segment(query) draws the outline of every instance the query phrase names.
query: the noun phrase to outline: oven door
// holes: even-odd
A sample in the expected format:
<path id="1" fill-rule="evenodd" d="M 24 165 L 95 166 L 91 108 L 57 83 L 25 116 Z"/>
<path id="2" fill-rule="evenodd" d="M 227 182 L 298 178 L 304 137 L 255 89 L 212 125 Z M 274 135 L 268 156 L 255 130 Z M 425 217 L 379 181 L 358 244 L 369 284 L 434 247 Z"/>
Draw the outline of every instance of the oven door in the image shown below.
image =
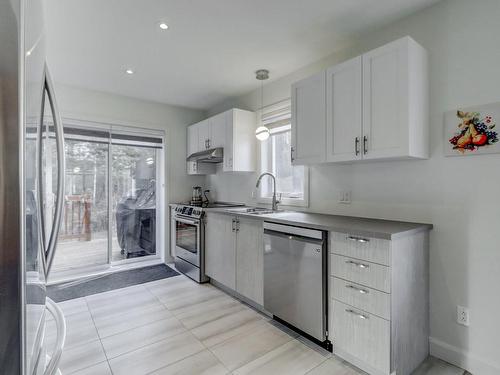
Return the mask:
<path id="1" fill-rule="evenodd" d="M 200 220 L 174 216 L 175 234 L 175 255 L 180 258 L 200 268 L 200 257 L 201 245 Z"/>

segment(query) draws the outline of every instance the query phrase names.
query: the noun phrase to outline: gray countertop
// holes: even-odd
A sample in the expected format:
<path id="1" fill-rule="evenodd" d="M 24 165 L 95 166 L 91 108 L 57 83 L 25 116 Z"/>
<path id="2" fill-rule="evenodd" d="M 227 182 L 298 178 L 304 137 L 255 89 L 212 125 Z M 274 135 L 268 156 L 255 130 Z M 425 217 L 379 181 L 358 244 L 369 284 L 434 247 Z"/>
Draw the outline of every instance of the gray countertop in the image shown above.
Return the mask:
<path id="1" fill-rule="evenodd" d="M 257 215 L 233 211 L 227 208 L 210 208 L 205 210 L 208 212 L 214 212 L 224 214 L 251 218 L 264 221 L 298 226 L 316 229 L 346 233 L 353 235 L 385 239 L 389 240 L 410 235 L 423 230 L 430 230 L 433 228 L 432 224 L 419 223 L 385 220 L 345 216 L 292 211 L 283 211 L 278 213 Z"/>

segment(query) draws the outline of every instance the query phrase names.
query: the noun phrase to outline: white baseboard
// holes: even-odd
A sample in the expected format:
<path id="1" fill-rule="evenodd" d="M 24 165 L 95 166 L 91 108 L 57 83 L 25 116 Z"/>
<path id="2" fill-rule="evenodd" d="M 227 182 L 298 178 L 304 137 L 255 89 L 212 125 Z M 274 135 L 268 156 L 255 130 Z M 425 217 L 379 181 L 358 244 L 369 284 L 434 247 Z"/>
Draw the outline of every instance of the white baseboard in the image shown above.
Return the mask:
<path id="1" fill-rule="evenodd" d="M 500 374 L 500 364 L 496 364 L 478 357 L 467 351 L 431 337 L 429 340 L 430 344 L 430 354 L 445 361 L 455 365 L 468 371 L 474 375 L 496 375 Z"/>

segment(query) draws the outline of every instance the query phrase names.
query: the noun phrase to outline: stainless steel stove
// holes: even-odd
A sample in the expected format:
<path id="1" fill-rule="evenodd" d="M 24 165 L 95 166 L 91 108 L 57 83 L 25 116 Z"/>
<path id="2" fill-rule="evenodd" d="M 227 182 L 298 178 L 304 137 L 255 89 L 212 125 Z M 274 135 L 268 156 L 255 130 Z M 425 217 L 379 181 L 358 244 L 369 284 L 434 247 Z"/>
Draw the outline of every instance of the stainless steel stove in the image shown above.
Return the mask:
<path id="1" fill-rule="evenodd" d="M 205 275 L 205 258 L 204 254 L 205 242 L 205 232 L 203 216 L 205 208 L 216 208 L 244 206 L 244 204 L 237 203 L 215 202 L 204 207 L 198 207 L 187 204 L 179 204 L 174 208 L 175 213 L 172 217 L 172 225 L 175 230 L 175 245 L 174 249 L 175 265 L 177 270 L 196 281 L 200 283 L 206 282 L 210 279 Z"/>

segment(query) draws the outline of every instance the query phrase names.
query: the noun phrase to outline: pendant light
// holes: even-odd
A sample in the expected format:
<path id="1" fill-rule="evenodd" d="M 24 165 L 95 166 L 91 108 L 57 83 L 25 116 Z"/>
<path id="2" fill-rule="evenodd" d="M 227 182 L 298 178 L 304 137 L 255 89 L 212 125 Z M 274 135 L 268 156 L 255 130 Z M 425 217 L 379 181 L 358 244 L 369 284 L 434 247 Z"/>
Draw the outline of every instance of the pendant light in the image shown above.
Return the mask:
<path id="1" fill-rule="evenodd" d="M 260 69 L 256 71 L 256 79 L 261 81 L 261 118 L 262 116 L 263 109 L 264 105 L 264 101 L 263 98 L 264 92 L 263 90 L 264 80 L 267 80 L 269 77 L 269 71 L 265 69 Z M 256 138 L 261 141 L 264 141 L 268 139 L 270 135 L 270 131 L 266 126 L 262 125 L 263 126 L 259 126 L 256 130 Z"/>

